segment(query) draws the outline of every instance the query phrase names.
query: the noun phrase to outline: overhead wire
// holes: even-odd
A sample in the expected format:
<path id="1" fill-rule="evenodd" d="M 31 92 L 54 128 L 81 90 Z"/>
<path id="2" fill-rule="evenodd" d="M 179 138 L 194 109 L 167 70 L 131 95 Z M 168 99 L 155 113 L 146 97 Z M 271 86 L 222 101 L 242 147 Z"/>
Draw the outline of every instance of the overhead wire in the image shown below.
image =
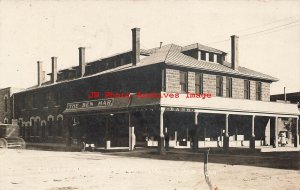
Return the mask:
<path id="1" fill-rule="evenodd" d="M 278 25 L 273 27 L 258 31 L 251 33 L 240 35 L 238 36 L 241 37 L 243 38 L 241 39 L 246 39 L 251 38 L 255 36 L 263 35 L 279 31 L 291 28 L 292 27 L 297 26 L 299 25 L 294 23 L 300 23 L 300 20 L 295 20 L 297 21 L 290 22 L 282 25 Z M 280 22 L 280 21 L 285 20 L 292 18 L 294 18 L 300 15 L 298 15 L 296 16 L 289 17 L 282 19 L 278 20 L 268 23 L 261 25 L 256 26 L 245 29 L 239 30 L 240 31 L 245 31 L 251 29 L 265 26 Z M 227 38 L 227 39 L 222 40 L 208 43 L 204 45 L 209 45 L 222 43 L 230 41 L 231 40 Z"/>

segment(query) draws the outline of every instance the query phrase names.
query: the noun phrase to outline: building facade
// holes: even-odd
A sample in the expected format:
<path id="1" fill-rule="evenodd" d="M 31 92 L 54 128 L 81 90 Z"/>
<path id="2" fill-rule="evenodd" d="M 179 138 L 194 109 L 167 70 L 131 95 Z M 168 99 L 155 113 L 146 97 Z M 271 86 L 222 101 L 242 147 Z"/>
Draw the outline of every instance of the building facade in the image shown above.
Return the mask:
<path id="1" fill-rule="evenodd" d="M 278 145 L 277 137 L 278 133 L 277 122 L 278 117 L 287 117 L 295 120 L 293 139 L 295 146 L 299 145 L 298 130 L 298 119 L 299 111 L 292 105 L 285 105 L 270 102 L 270 84 L 279 80 L 262 73 L 240 66 L 238 58 L 238 36 L 231 36 L 231 61 L 227 62 L 227 54 L 222 51 L 196 43 L 186 46 L 180 46 L 173 44 L 164 45 L 151 49 L 140 49 L 140 29 L 135 27 L 132 31 L 132 50 L 107 57 L 89 63 L 85 63 L 85 48 L 79 47 L 79 65 L 61 70 L 57 69 L 58 61 L 56 57 L 51 58 L 52 70 L 49 81 L 45 81 L 45 74 L 41 60 L 37 62 L 38 78 L 37 85 L 14 94 L 14 117 L 19 121 L 22 136 L 27 142 L 38 143 L 60 143 L 69 146 L 85 141 L 94 144 L 98 147 L 127 147 L 131 150 L 134 146 L 158 146 L 162 153 L 167 142 L 163 143 L 167 136 L 171 147 L 190 147 L 221 146 L 225 148 L 232 146 L 249 146 L 253 148 L 257 146 Z"/>
<path id="2" fill-rule="evenodd" d="M 14 118 L 14 112 L 13 107 L 14 109 L 13 103 L 14 105 L 14 99 L 13 94 L 22 90 L 23 89 L 11 88 L 13 87 L 10 87 L 6 88 L 0 89 L 0 123 L 9 124 L 7 123 L 12 123 L 12 119 Z"/>
<path id="3" fill-rule="evenodd" d="M 292 92 L 294 93 L 278 94 L 274 94 L 270 96 L 270 101 L 279 102 L 283 102 L 295 104 L 298 104 L 298 108 L 300 108 L 300 92 Z"/>

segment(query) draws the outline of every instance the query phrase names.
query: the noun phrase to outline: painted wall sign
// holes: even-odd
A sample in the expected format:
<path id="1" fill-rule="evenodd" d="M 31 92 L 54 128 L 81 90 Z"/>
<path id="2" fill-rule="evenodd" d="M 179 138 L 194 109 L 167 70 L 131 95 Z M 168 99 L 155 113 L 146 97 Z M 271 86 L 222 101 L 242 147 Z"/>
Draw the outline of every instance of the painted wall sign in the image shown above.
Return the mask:
<path id="1" fill-rule="evenodd" d="M 195 112 L 195 109 L 189 108 L 185 108 L 171 107 L 167 107 L 166 106 L 165 111 L 170 111 L 185 112 Z"/>
<path id="2" fill-rule="evenodd" d="M 88 108 L 101 107 L 105 107 L 112 106 L 113 102 L 113 99 L 99 99 L 97 100 L 87 101 L 79 102 L 69 103 L 68 102 L 67 107 L 66 109 L 68 110 L 72 110 Z"/>

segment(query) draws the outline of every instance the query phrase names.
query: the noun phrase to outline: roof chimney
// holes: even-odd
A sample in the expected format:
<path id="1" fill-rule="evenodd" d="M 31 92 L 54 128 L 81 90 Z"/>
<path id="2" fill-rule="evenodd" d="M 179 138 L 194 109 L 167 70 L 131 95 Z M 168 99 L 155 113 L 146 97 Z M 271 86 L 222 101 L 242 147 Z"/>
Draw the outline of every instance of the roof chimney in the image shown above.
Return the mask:
<path id="1" fill-rule="evenodd" d="M 160 42 L 160 49 L 162 46 L 163 42 Z"/>
<path id="2" fill-rule="evenodd" d="M 133 28 L 132 31 L 132 57 L 133 59 L 132 58 L 133 65 L 136 65 L 140 60 L 140 28 Z"/>
<path id="3" fill-rule="evenodd" d="M 83 47 L 79 47 L 79 69 L 80 77 L 83 77 L 85 73 L 85 64 L 86 66 L 85 59 L 85 48 Z"/>
<path id="4" fill-rule="evenodd" d="M 41 86 L 44 81 L 43 78 L 44 80 L 42 66 L 42 62 L 41 61 L 37 61 L 38 76 L 38 86 Z"/>
<path id="5" fill-rule="evenodd" d="M 51 79 L 51 83 L 55 83 L 57 80 L 57 57 L 51 57 L 52 63 L 52 68 Z"/>
<path id="6" fill-rule="evenodd" d="M 238 39 L 239 37 L 235 35 L 231 36 L 231 68 L 235 70 L 238 70 L 239 65 L 238 54 Z"/>
<path id="7" fill-rule="evenodd" d="M 46 72 L 44 70 L 42 73 L 42 81 L 45 81 L 46 80 L 45 75 L 46 77 Z"/>

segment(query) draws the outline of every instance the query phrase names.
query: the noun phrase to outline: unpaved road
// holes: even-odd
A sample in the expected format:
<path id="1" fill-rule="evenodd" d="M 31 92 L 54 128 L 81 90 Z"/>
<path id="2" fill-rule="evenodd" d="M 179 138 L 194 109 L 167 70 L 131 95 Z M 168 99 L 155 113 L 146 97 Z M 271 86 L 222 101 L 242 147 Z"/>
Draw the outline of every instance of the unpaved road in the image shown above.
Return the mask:
<path id="1" fill-rule="evenodd" d="M 151 158 L 146 158 L 117 156 L 109 154 L 97 153 L 59 152 L 26 150 L 19 152 L 12 150 L 8 150 L 0 154 L 0 190 L 7 190 L 11 189 L 16 190 L 22 189 L 29 190 L 37 190 L 41 189 L 54 190 L 71 190 L 76 189 L 91 190 L 148 190 L 201 190 L 208 189 L 203 173 L 203 162 L 149 159 Z M 212 184 L 220 190 L 261 189 L 295 190 L 300 190 L 300 174 L 299 170 L 293 170 L 277 169 L 262 167 L 209 163 L 208 168 Z"/>

